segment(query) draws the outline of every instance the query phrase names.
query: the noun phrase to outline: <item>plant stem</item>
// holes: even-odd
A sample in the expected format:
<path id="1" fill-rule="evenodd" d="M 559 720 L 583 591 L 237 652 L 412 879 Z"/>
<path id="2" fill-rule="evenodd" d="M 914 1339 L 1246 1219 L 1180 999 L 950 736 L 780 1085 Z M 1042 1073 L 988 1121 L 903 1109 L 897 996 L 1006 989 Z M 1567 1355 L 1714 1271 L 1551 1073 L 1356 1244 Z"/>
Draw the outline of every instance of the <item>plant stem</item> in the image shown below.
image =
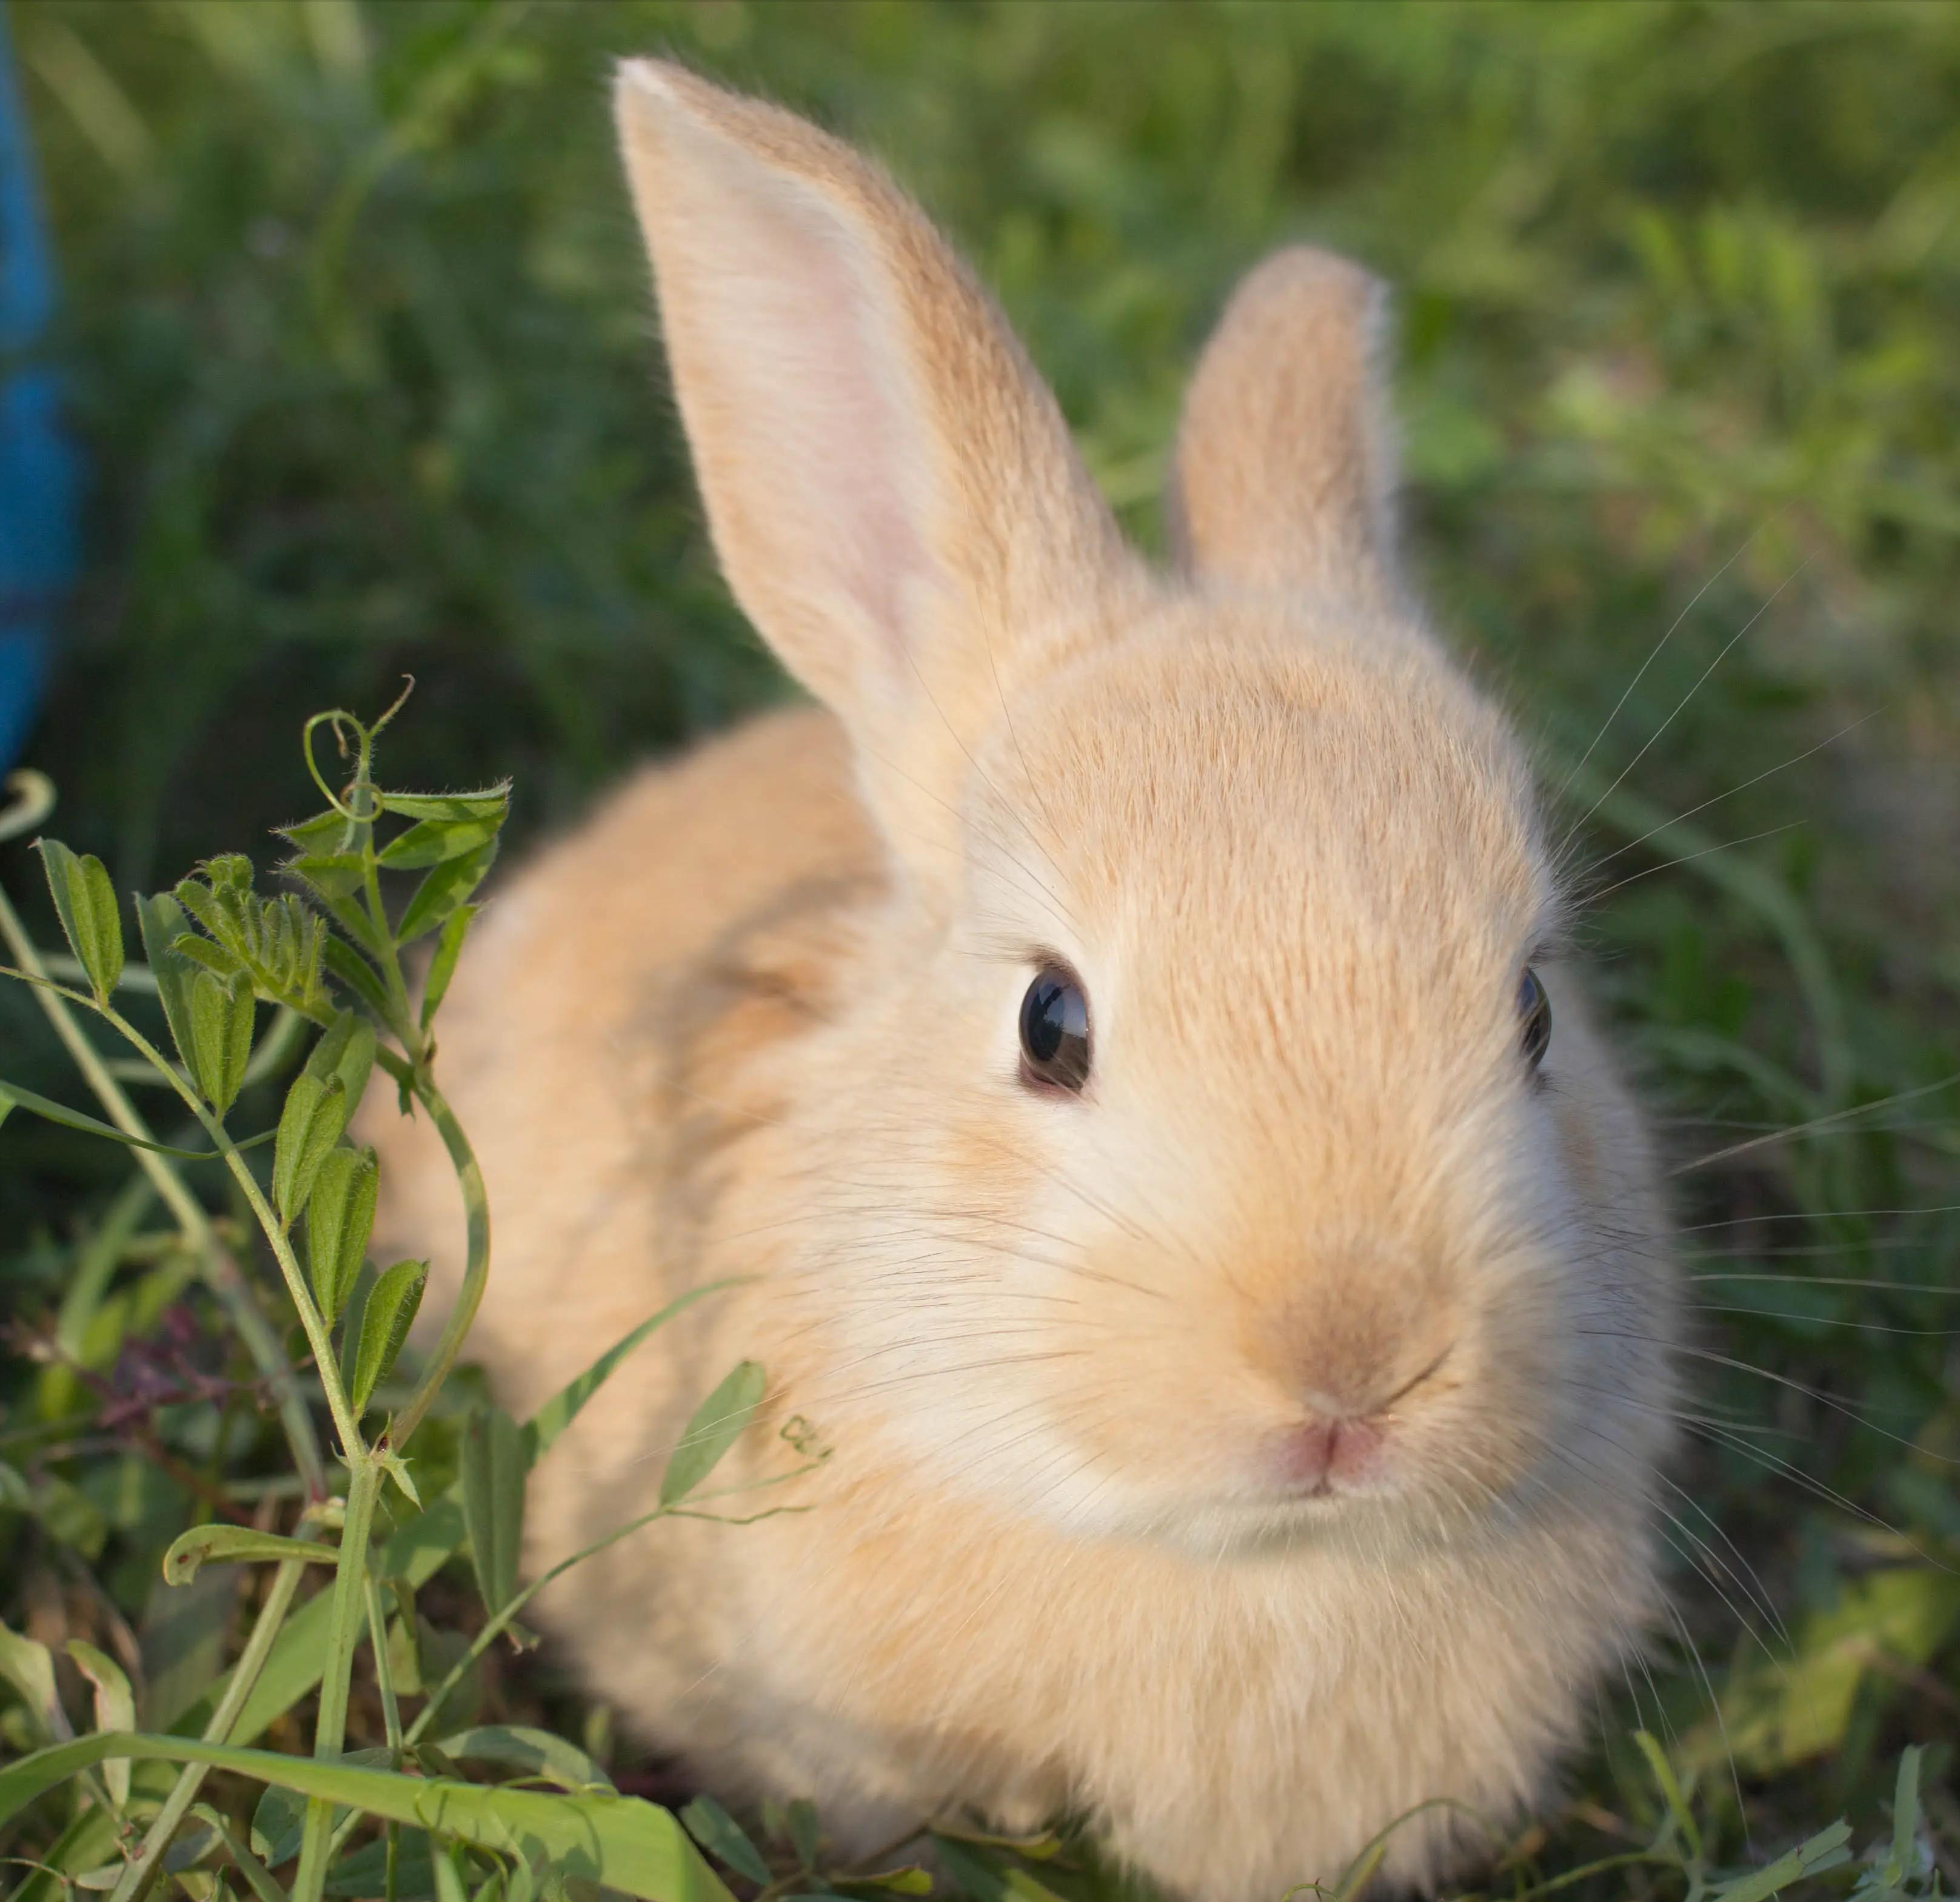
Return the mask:
<path id="1" fill-rule="evenodd" d="M 348 789 L 352 817 L 353 846 L 361 858 L 364 896 L 374 937 L 382 949 L 382 969 L 390 1004 L 395 1015 L 393 1028 L 412 1068 L 421 1070 L 425 1061 L 425 1040 L 418 1035 L 412 1013 L 396 938 L 389 922 L 380 889 L 377 860 L 373 846 L 374 824 L 381 814 L 380 797 L 371 778 L 374 736 L 387 715 L 373 730 L 355 723 L 360 735 L 355 776 Z"/>
<path id="2" fill-rule="evenodd" d="M 476 1661 L 536 1594 L 565 1572 L 649 1524 L 664 1518 L 705 1519 L 718 1523 L 739 1525 L 753 1522 L 699 1512 L 682 1500 L 661 1506 L 615 1528 L 612 1532 L 562 1560 L 520 1591 L 485 1624 L 469 1649 L 431 1694 L 406 1734 L 406 1742 L 412 1745 L 419 1741 L 431 1725 L 435 1715 Z M 787 1482 L 816 1469 L 816 1461 L 795 1471 L 703 1497 L 725 1497 Z M 758 1519 L 809 1509 L 789 1506 L 754 1516 Z"/>
<path id="3" fill-rule="evenodd" d="M 342 1385 L 326 1322 L 320 1315 L 285 1230 L 221 1118 L 212 1112 L 193 1088 L 170 1066 L 146 1038 L 114 1009 L 78 998 L 98 1012 L 140 1054 L 168 1076 L 172 1085 L 202 1125 L 239 1185 L 276 1259 L 313 1354 L 319 1376 L 346 1460 L 352 1464 L 364 1449 L 356 1420 Z"/>
<path id="4" fill-rule="evenodd" d="M 491 1236 L 488 1201 L 481 1172 L 464 1131 L 425 1067 L 416 1072 L 413 1089 L 443 1139 L 463 1195 L 466 1217 L 466 1264 L 463 1282 L 439 1338 L 409 1398 L 390 1422 L 386 1438 L 393 1450 L 401 1451 L 431 1407 L 457 1357 L 482 1300 L 489 1267 Z"/>
<path id="5" fill-rule="evenodd" d="M 385 1738 L 390 1749 L 399 1757 L 403 1742 L 398 1704 L 387 1652 L 386 1617 L 379 1582 L 370 1573 L 364 1579 L 364 1601 L 383 1710 Z"/>
<path id="6" fill-rule="evenodd" d="M 282 1628 L 306 1566 L 298 1560 L 285 1560 L 278 1566 L 246 1646 L 233 1668 L 224 1695 L 202 1734 L 205 1742 L 225 1743 Z M 140 1851 L 119 1880 L 110 1902 L 135 1902 L 152 1875 L 178 1825 L 195 1800 L 209 1766 L 186 1764 L 150 1826 Z"/>
<path id="7" fill-rule="evenodd" d="M 313 1754 L 317 1760 L 337 1760 L 342 1751 L 354 1656 L 365 1609 L 372 1521 L 383 1473 L 379 1461 L 364 1452 L 354 1455 L 323 1674 Z M 305 1815 L 299 1864 L 291 1894 L 293 1902 L 320 1902 L 335 1805 L 328 1798 L 310 1799 Z"/>
<path id="8" fill-rule="evenodd" d="M 278 1401 L 281 1417 L 296 1465 L 313 1497 L 325 1497 L 327 1487 L 323 1457 L 313 1422 L 278 1338 L 229 1253 L 218 1242 L 209 1218 L 169 1160 L 151 1150 L 138 1149 L 135 1154 L 178 1226 L 186 1244 L 202 1264 L 204 1275 Z M 52 986 L 37 948 L 7 898 L 0 890 L 0 928 L 20 968 L 40 981 L 30 985 L 53 1028 L 111 1121 L 126 1134 L 143 1141 L 154 1140 L 151 1131 L 84 1033 L 62 992 Z M 173 1068 L 113 1013 L 103 1012 L 173 1084 L 178 1082 Z"/>
<path id="9" fill-rule="evenodd" d="M 420 1741 L 433 1723 L 434 1719 L 469 1668 L 536 1594 L 565 1572 L 648 1524 L 674 1514 L 676 1508 L 665 1505 L 619 1526 L 606 1536 L 558 1563 L 514 1595 L 482 1627 L 467 1651 L 436 1688 L 406 1733 L 406 1741 L 410 1745 Z"/>
<path id="10" fill-rule="evenodd" d="M 390 1752 L 391 1768 L 402 1768 L 403 1741 L 399 1708 L 387 1653 L 385 1612 L 379 1583 L 370 1571 L 363 1581 L 370 1644 L 382 1703 L 385 1738 Z M 398 1902 L 400 1825 L 391 1818 L 385 1825 L 383 1902 Z"/>

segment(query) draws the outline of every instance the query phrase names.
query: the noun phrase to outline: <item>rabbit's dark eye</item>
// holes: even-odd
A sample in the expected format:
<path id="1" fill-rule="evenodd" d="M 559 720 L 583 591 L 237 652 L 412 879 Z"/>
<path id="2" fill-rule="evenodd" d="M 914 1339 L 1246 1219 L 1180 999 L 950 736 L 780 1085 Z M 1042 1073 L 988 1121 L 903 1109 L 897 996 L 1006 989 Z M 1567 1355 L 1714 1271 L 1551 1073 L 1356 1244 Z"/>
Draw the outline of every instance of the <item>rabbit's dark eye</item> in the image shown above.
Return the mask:
<path id="1" fill-rule="evenodd" d="M 1528 966 L 1522 973 L 1517 997 L 1522 1048 L 1529 1067 L 1536 1070 L 1548 1048 L 1551 1030 L 1551 1014 L 1549 999 L 1535 972 Z"/>
<path id="2" fill-rule="evenodd" d="M 1051 965 L 1044 968 L 1031 983 L 1023 1000 L 1020 1019 L 1023 1080 L 1078 1093 L 1087 1081 L 1091 1060 L 1087 999 L 1077 978 L 1064 968 Z"/>

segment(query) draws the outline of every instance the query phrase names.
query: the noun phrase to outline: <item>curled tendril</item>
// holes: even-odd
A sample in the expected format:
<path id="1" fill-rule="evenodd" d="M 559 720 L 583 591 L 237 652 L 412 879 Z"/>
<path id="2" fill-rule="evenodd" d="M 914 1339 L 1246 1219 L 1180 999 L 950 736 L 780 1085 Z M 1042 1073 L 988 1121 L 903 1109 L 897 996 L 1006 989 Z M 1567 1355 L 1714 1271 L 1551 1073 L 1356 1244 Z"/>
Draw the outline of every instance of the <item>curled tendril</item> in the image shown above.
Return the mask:
<path id="1" fill-rule="evenodd" d="M 367 734 L 371 743 L 386 728 L 407 702 L 415 688 L 416 682 L 414 675 L 404 673 L 404 685 L 395 701 L 373 722 Z"/>
<path id="2" fill-rule="evenodd" d="M 52 780 L 38 771 L 23 768 L 10 774 L 4 783 L 13 797 L 10 803 L 0 811 L 0 841 L 5 841 L 37 829 L 55 809 L 57 796 Z"/>
<path id="3" fill-rule="evenodd" d="M 417 685 L 413 675 L 405 675 L 403 688 L 396 699 L 371 726 L 345 709 L 336 708 L 318 714 L 307 720 L 303 730 L 303 749 L 309 774 L 334 812 L 353 823 L 371 822 L 380 814 L 378 802 L 368 813 L 357 811 L 340 795 L 336 794 L 320 771 L 314 753 L 313 735 L 322 725 L 329 727 L 344 758 L 349 748 L 349 729 L 358 761 L 355 778 L 345 790 L 357 793 L 367 784 L 374 740 L 405 705 Z"/>
<path id="4" fill-rule="evenodd" d="M 351 822 L 359 822 L 363 816 L 355 812 L 332 788 L 320 770 L 314 753 L 314 733 L 323 725 L 329 726 L 344 754 L 347 743 L 345 728 L 352 727 L 364 752 L 371 738 L 368 730 L 355 714 L 338 708 L 313 715 L 307 722 L 303 730 L 303 746 L 307 771 L 318 789 L 335 812 Z"/>

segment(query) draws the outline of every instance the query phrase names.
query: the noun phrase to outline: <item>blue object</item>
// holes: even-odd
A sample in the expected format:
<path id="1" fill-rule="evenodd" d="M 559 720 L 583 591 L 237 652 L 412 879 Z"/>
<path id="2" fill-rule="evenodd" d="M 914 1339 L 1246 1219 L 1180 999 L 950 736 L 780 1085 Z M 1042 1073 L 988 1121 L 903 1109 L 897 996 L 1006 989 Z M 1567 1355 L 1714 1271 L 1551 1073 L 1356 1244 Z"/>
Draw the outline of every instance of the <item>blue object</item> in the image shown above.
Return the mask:
<path id="1" fill-rule="evenodd" d="M 15 78 L 5 17 L 0 12 L 0 773 L 15 763 L 46 682 L 53 623 L 75 571 L 78 465 L 60 427 L 59 381 L 52 370 L 30 359 L 54 313 L 55 282 L 25 119 Z"/>

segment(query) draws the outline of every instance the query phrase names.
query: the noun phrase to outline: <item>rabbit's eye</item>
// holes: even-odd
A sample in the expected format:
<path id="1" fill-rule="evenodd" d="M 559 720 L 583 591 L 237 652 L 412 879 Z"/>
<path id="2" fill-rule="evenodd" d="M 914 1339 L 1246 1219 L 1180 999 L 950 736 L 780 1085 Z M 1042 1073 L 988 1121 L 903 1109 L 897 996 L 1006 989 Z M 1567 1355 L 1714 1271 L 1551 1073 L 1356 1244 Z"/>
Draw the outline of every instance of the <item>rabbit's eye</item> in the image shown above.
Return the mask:
<path id="1" fill-rule="evenodd" d="M 1045 966 L 1029 987 L 1022 1003 L 1020 1020 L 1023 1080 L 1078 1093 L 1087 1081 L 1091 1061 L 1087 1000 L 1077 979 L 1063 967 Z"/>
<path id="2" fill-rule="evenodd" d="M 1535 971 L 1527 966 L 1521 975 L 1517 999 L 1522 1048 L 1529 1067 L 1536 1070 L 1548 1046 L 1551 1029 L 1551 1015 L 1549 998 Z"/>

